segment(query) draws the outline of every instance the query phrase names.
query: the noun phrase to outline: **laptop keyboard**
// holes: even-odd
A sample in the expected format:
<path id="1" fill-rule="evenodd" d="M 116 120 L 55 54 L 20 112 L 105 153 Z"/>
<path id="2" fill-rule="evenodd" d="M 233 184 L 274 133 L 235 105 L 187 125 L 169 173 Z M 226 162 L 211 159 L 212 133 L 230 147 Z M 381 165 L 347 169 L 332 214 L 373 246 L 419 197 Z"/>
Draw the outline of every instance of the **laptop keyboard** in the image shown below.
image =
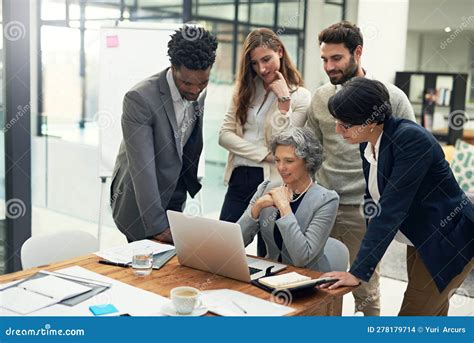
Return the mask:
<path id="1" fill-rule="evenodd" d="M 250 275 L 254 275 L 253 274 L 263 271 L 260 269 L 251 267 L 247 267 L 249 268 Z"/>

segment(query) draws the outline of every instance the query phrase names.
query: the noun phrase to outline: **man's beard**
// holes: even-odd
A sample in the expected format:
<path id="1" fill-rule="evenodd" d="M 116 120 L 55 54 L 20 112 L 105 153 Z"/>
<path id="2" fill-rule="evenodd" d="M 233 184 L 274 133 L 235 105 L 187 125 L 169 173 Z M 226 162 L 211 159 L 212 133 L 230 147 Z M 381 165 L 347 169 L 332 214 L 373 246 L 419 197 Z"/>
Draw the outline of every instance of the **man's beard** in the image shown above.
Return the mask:
<path id="1" fill-rule="evenodd" d="M 331 83 L 335 85 L 339 84 L 343 84 L 355 76 L 356 76 L 358 69 L 358 65 L 355 61 L 354 56 L 351 56 L 348 66 L 343 70 L 338 70 L 343 73 L 342 74 L 342 75 L 335 79 L 331 78 L 332 77 L 328 74 Z"/>

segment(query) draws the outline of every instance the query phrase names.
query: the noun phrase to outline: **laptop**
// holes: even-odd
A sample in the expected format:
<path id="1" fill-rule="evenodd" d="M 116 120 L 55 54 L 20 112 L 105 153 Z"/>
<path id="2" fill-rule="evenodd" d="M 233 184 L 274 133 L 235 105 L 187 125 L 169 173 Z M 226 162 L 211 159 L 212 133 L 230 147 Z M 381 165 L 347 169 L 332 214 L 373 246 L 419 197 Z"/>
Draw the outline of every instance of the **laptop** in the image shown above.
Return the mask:
<path id="1" fill-rule="evenodd" d="M 286 268 L 287 266 L 280 263 L 248 257 L 246 255 L 241 229 L 239 224 L 201 217 L 187 215 L 180 212 L 168 210 L 167 214 L 179 263 L 182 265 L 246 282 L 265 276 L 267 269 L 274 273 Z"/>

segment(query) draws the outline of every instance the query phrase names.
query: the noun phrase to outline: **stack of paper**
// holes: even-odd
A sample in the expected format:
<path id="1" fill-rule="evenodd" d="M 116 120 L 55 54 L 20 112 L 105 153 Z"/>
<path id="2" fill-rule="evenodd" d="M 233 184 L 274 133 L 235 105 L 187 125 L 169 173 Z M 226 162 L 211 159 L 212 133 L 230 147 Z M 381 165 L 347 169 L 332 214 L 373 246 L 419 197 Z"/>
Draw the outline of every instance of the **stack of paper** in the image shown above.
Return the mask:
<path id="1" fill-rule="evenodd" d="M 148 251 L 153 253 L 154 255 L 169 250 L 174 249 L 174 246 L 160 243 L 149 240 L 139 240 L 131 243 L 116 247 L 111 248 L 97 252 L 96 255 L 110 261 L 121 263 L 130 263 L 133 257 L 134 251 Z"/>

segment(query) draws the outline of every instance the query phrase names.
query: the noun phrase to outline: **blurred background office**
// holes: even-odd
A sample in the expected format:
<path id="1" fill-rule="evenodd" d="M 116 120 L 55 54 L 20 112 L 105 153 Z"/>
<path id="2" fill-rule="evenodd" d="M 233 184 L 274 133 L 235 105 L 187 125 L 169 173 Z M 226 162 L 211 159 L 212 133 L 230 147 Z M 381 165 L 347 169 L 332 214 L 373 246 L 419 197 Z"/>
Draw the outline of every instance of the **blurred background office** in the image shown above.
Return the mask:
<path id="1" fill-rule="evenodd" d="M 307 87 L 311 92 L 328 81 L 319 56 L 318 33 L 329 25 L 342 20 L 352 21 L 360 27 L 364 35 L 364 50 L 362 65 L 376 78 L 396 83 L 409 95 L 419 122 L 434 132 L 442 144 L 453 143 L 459 138 L 474 144 L 474 88 L 471 84 L 474 73 L 474 2 L 470 0 L 313 0 L 79 0 L 2 0 L 1 5 L 3 38 L 0 42 L 0 72 L 3 87 L 0 97 L 0 194 L 0 274 L 21 269 L 19 250 L 27 237 L 66 230 L 82 230 L 97 235 L 100 211 L 101 181 L 98 176 L 99 160 L 99 107 L 98 103 L 100 27 L 121 22 L 136 22 L 146 24 L 196 22 L 211 30 L 219 40 L 218 56 L 211 75 L 204 119 L 205 172 L 201 197 L 188 201 L 188 208 L 197 209 L 205 216 L 217 218 L 225 195 L 223 180 L 227 152 L 217 144 L 219 130 L 232 93 L 242 42 L 250 30 L 259 27 L 269 27 L 279 35 L 304 78 Z M 401 266 L 405 260 L 398 246 L 393 246 L 384 260 L 382 271 L 388 283 L 406 279 Z M 101 247 L 123 244 L 126 240 L 113 225 L 106 194 L 102 222 Z M 459 301 L 474 296 L 473 275 L 464 287 Z M 463 123 L 462 131 L 449 123 L 453 116 Z M 141 63 L 138 54 L 135 63 Z"/>

